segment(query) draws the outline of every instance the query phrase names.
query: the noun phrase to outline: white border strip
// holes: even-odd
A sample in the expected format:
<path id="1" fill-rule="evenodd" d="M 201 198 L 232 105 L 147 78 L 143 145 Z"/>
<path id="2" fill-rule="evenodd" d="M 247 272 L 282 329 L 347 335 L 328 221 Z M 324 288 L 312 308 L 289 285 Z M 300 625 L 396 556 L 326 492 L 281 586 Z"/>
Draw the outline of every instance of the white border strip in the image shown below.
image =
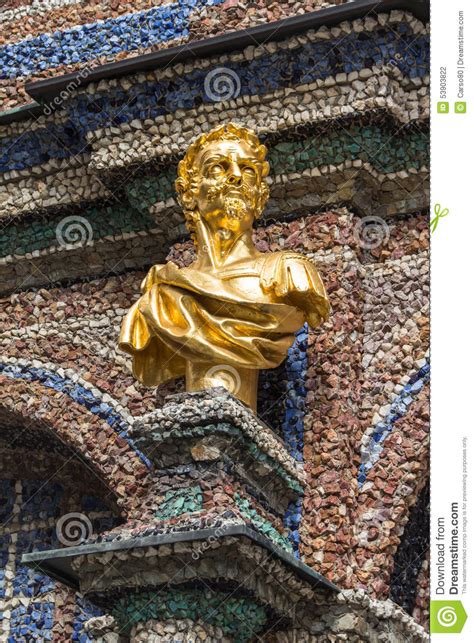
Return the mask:
<path id="1" fill-rule="evenodd" d="M 432 24 L 432 75 L 431 96 L 432 146 L 431 217 L 447 209 L 448 213 L 439 220 L 431 243 L 432 341 L 431 437 L 432 447 L 431 518 L 431 601 L 462 601 L 468 619 L 461 633 L 454 634 L 462 617 L 454 607 L 440 603 L 432 604 L 432 635 L 435 640 L 440 626 L 444 627 L 441 641 L 471 641 L 474 627 L 474 441 L 471 405 L 473 397 L 473 378 L 470 368 L 474 360 L 472 329 L 473 324 L 471 287 L 474 228 L 474 220 L 471 212 L 472 190 L 472 145 L 468 141 L 467 133 L 473 130 L 474 88 L 474 5 L 468 0 L 431 0 Z M 459 10 L 464 12 L 465 93 L 463 98 L 458 97 L 459 23 Z M 455 102 L 461 100 L 467 103 L 467 113 L 455 113 Z M 438 102 L 449 101 L 449 113 L 438 113 Z M 440 75 L 446 69 L 446 98 L 442 94 Z M 467 563 L 463 558 L 463 537 L 466 543 Z M 466 478 L 463 473 L 463 456 L 467 459 Z M 467 501 L 463 501 L 463 481 L 466 485 Z M 456 567 L 459 571 L 457 584 L 454 579 Z"/>

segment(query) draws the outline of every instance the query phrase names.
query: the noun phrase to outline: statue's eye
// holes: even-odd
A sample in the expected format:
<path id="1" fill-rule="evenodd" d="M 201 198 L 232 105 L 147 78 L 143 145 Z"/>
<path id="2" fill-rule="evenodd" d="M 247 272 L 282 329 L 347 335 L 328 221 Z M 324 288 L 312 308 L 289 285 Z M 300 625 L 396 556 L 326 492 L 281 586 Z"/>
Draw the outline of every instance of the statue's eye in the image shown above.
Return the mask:
<path id="1" fill-rule="evenodd" d="M 225 172 L 225 168 L 223 163 L 214 163 L 210 165 L 208 169 L 208 173 L 213 176 L 216 176 L 221 174 Z"/>
<path id="2" fill-rule="evenodd" d="M 251 176 L 255 176 L 256 174 L 256 169 L 251 166 L 245 166 L 243 169 L 246 175 Z"/>

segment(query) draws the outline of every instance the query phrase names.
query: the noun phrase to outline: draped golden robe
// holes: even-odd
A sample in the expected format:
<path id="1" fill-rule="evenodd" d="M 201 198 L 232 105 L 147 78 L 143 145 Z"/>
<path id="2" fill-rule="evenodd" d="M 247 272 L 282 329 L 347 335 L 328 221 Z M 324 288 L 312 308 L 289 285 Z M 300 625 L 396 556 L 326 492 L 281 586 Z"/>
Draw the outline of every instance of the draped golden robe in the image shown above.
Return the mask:
<path id="1" fill-rule="evenodd" d="M 255 259 L 238 268 L 223 270 L 218 276 L 189 267 L 180 269 L 173 262 L 152 267 L 141 285 L 143 295 L 130 309 L 123 322 L 118 347 L 133 356 L 133 375 L 146 386 L 156 386 L 169 379 L 185 375 L 185 361 L 221 364 L 252 369 L 265 369 L 277 367 L 284 359 L 294 340 L 294 334 L 306 321 L 315 328 L 328 318 L 329 304 L 325 290 L 316 268 L 303 256 L 289 251 L 258 255 Z M 252 280 L 252 288 L 244 288 L 247 279 Z"/>

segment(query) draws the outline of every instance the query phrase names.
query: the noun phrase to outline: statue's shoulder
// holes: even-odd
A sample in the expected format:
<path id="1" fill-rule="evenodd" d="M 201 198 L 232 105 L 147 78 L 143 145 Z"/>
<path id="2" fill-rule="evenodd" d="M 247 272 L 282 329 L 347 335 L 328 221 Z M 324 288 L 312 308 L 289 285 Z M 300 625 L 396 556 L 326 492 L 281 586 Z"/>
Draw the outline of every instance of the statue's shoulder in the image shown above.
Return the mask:
<path id="1" fill-rule="evenodd" d="M 316 267 L 311 260 L 301 254 L 290 251 L 280 251 L 266 255 L 260 271 L 260 281 L 262 289 L 266 292 L 273 291 L 277 296 L 287 300 L 306 312 L 307 319 L 314 328 L 329 317 L 329 303 L 324 286 Z"/>
<path id="2" fill-rule="evenodd" d="M 262 286 L 270 288 L 276 281 L 281 279 L 283 273 L 288 270 L 294 269 L 303 268 L 312 272 L 317 272 L 315 267 L 309 259 L 302 254 L 292 251 L 278 251 L 270 253 L 263 254 L 260 259 L 261 263 L 260 270 Z"/>

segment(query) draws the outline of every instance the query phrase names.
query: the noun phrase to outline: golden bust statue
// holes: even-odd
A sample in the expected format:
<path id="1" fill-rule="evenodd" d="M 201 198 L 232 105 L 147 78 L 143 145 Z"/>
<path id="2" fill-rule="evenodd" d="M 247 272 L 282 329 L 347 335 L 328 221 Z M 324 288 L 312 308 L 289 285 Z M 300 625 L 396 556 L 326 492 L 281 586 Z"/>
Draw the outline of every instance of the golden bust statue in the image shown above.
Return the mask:
<path id="1" fill-rule="evenodd" d="M 184 210 L 187 225 L 196 246 L 196 259 L 190 267 L 180 268 L 172 262 L 153 266 L 141 284 L 142 296 L 131 308 L 124 319 L 118 347 L 132 355 L 134 376 L 147 386 L 156 386 L 170 379 L 185 375 L 187 391 L 194 391 L 222 385 L 255 410 L 259 369 L 275 368 L 283 361 L 294 340 L 294 334 L 306 321 L 315 328 L 328 318 L 329 304 L 323 284 L 314 265 L 302 255 L 289 251 L 262 254 L 255 248 L 252 238 L 252 225 L 263 212 L 269 193 L 265 179 L 270 169 L 265 159 L 267 150 L 252 130 L 230 123 L 199 136 L 179 163 L 176 184 L 179 201 Z"/>

